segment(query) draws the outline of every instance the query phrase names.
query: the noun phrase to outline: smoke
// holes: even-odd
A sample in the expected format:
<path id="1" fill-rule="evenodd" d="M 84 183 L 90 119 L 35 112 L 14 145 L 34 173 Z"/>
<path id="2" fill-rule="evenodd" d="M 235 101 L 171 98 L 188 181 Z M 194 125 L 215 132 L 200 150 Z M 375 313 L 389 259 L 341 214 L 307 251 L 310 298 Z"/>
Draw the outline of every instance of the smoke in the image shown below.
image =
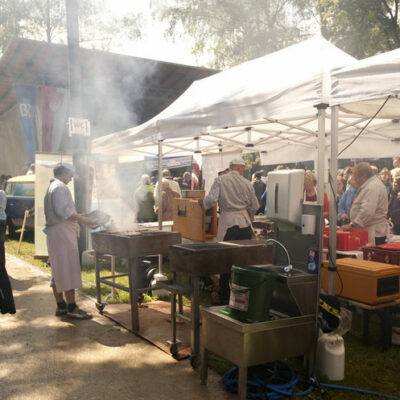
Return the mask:
<path id="1" fill-rule="evenodd" d="M 141 162 L 125 164 L 118 164 L 117 159 L 109 159 L 107 160 L 99 160 L 94 163 L 95 169 L 95 176 L 92 199 L 92 209 L 99 209 L 111 216 L 113 223 L 113 229 L 120 231 L 134 231 L 137 227 L 137 207 L 139 202 L 145 199 L 147 191 L 135 190 L 141 186 L 141 177 L 144 172 L 144 164 Z"/>
<path id="2" fill-rule="evenodd" d="M 83 50 L 82 65 L 82 94 L 81 115 L 92 122 L 92 137 L 98 137 L 110 133 L 130 128 L 143 122 L 147 118 L 141 105 L 146 94 L 149 89 L 149 83 L 157 65 L 156 61 L 140 59 L 136 58 L 91 50 Z"/>

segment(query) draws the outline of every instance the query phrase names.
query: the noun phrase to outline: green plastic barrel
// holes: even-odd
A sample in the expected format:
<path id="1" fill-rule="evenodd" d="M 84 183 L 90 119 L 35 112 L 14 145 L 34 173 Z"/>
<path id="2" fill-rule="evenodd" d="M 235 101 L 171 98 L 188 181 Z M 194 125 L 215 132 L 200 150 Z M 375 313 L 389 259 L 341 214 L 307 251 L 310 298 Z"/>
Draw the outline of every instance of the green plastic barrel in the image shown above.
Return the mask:
<path id="1" fill-rule="evenodd" d="M 231 317 L 242 322 L 262 322 L 270 319 L 269 315 L 269 311 L 275 282 L 277 277 L 277 273 L 267 268 L 253 266 L 233 265 L 231 273 L 231 288 L 229 306 L 229 313 Z"/>

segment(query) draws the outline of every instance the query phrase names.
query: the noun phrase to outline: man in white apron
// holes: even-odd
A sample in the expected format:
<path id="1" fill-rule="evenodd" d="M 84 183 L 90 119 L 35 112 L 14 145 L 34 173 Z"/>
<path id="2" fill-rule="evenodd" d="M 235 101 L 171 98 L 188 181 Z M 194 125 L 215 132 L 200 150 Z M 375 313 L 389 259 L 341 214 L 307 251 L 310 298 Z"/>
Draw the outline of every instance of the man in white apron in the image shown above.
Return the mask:
<path id="1" fill-rule="evenodd" d="M 353 168 L 352 177 L 352 184 L 357 190 L 351 207 L 350 216 L 350 224 L 340 226 L 342 230 L 347 231 L 353 228 L 367 230 L 369 239 L 368 242 L 372 245 L 377 245 L 385 243 L 389 231 L 389 227 L 387 219 L 388 205 L 388 198 L 386 188 L 379 178 L 376 176 L 368 163 L 363 162 L 358 164 Z"/>
<path id="2" fill-rule="evenodd" d="M 241 240 L 252 239 L 253 233 L 251 222 L 256 212 L 259 207 L 259 203 L 251 183 L 243 177 L 245 166 L 244 159 L 238 158 L 230 161 L 230 169 L 228 173 L 217 177 L 214 181 L 209 192 L 203 201 L 199 199 L 199 204 L 203 206 L 206 210 L 212 207 L 218 200 L 219 204 L 220 214 L 218 226 L 217 241 Z M 223 304 L 229 302 L 229 274 L 221 275 L 220 282 L 220 302 Z"/>
<path id="3" fill-rule="evenodd" d="M 79 252 L 78 247 L 79 226 L 77 222 L 88 225 L 92 225 L 92 221 L 83 215 L 77 214 L 70 190 L 67 185 L 71 180 L 73 176 L 72 167 L 62 164 L 58 164 L 54 169 L 54 175 L 55 179 L 51 181 L 44 199 L 44 208 L 46 223 L 47 242 L 49 257 L 52 273 L 52 286 L 55 299 L 57 303 L 56 316 L 61 316 L 65 315 L 70 318 L 83 319 L 90 319 L 92 315 L 79 308 L 75 302 L 75 289 L 82 287 Z M 64 301 L 63 292 L 66 296 Z"/>

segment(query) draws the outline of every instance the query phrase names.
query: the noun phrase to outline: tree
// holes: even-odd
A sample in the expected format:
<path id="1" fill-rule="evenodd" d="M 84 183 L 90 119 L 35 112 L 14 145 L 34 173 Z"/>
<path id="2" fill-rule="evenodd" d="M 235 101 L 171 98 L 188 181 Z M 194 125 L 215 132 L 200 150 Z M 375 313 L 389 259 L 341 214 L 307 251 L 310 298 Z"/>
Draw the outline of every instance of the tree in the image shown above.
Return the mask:
<path id="1" fill-rule="evenodd" d="M 346 52 L 358 58 L 363 58 L 374 55 L 379 52 L 385 52 L 400 47 L 399 0 L 318 0 L 315 5 L 317 12 L 321 18 L 321 30 L 324 36 Z"/>
<path id="2" fill-rule="evenodd" d="M 51 42 L 66 43 L 66 19 L 65 0 L 0 0 L 0 50 L 4 50 L 11 38 L 15 36 Z M 126 15 L 121 22 L 110 17 L 105 20 L 102 15 L 110 15 L 104 10 L 105 4 L 104 0 L 79 0 L 80 41 L 85 43 L 91 47 L 106 49 L 110 47 L 112 41 L 122 36 L 130 38 L 140 38 L 140 15 Z"/>
<path id="3" fill-rule="evenodd" d="M 211 53 L 214 59 L 212 65 L 217 68 L 222 68 L 234 65 L 247 60 L 261 56 L 294 43 L 309 35 L 308 30 L 308 24 L 304 17 L 308 10 L 305 6 L 310 1 L 302 0 L 175 0 L 173 5 L 165 6 L 159 3 L 154 14 L 163 21 L 167 21 L 168 25 L 167 35 L 171 37 L 177 37 L 182 31 L 195 39 L 192 51 L 196 55 Z"/>

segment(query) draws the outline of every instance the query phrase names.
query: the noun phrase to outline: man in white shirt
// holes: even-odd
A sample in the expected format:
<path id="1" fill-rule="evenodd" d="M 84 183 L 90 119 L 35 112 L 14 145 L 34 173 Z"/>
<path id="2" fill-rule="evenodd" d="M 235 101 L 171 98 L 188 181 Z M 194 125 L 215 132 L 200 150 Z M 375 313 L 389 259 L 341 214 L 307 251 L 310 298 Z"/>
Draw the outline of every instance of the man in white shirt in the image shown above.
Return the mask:
<path id="1" fill-rule="evenodd" d="M 199 203 L 206 209 L 211 208 L 217 201 L 219 202 L 220 214 L 217 238 L 218 241 L 249 239 L 252 237 L 252 233 L 251 222 L 259 206 L 258 201 L 251 183 L 243 177 L 245 166 L 245 162 L 240 158 L 230 161 L 230 169 L 228 173 L 217 177 L 214 181 L 204 201 L 200 200 Z"/>
<path id="2" fill-rule="evenodd" d="M 243 177 L 245 166 L 244 160 L 240 158 L 236 158 L 230 162 L 230 169 L 228 173 L 217 177 L 214 181 L 209 192 L 204 200 L 199 199 L 199 204 L 206 210 L 210 208 L 218 201 L 220 210 L 220 216 L 218 226 L 217 241 L 241 240 L 252 239 L 253 233 L 251 222 L 256 212 L 259 207 L 259 203 L 251 183 Z M 229 299 L 229 273 L 225 276 L 221 274 L 220 283 L 220 300 L 224 305 Z"/>
<path id="3" fill-rule="evenodd" d="M 162 172 L 162 183 L 167 182 L 172 191 L 177 192 L 179 195 L 180 198 L 182 195 L 181 190 L 178 182 L 176 182 L 172 179 L 170 171 L 168 169 L 164 169 Z M 155 208 L 159 208 L 160 206 L 158 199 L 158 180 L 155 186 L 154 192 Z"/>
<path id="4" fill-rule="evenodd" d="M 368 163 L 363 162 L 358 164 L 353 168 L 352 179 L 352 184 L 357 190 L 351 207 L 350 216 L 350 224 L 340 226 L 342 230 L 347 231 L 353 228 L 367 230 L 369 237 L 369 244 L 376 245 L 385 243 L 389 228 L 387 220 L 388 204 L 388 200 L 386 188 L 379 178 L 376 176 Z"/>

